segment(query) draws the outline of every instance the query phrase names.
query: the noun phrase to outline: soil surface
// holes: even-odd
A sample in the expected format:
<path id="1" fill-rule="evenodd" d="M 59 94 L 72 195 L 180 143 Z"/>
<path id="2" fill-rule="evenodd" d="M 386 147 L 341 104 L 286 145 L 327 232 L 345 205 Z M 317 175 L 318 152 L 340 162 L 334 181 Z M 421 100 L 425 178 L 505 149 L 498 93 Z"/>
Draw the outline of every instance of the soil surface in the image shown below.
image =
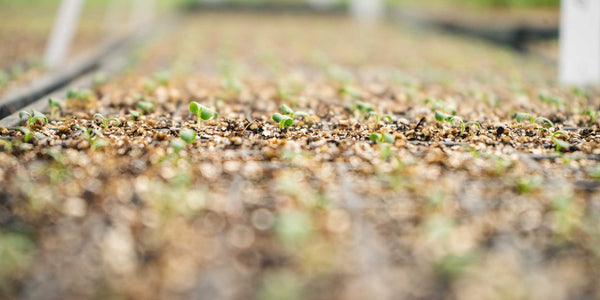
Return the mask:
<path id="1" fill-rule="evenodd" d="M 44 112 L 50 122 L 34 121 L 19 128 L 0 128 L 0 295 L 7 298 L 28 299 L 112 298 L 141 299 L 559 299 L 599 298 L 600 247 L 600 143 L 598 90 L 561 87 L 556 83 L 556 68 L 543 60 L 466 39 L 385 24 L 363 27 L 343 17 L 196 13 L 183 16 L 173 31 L 162 31 L 132 54 L 127 71 L 96 83 L 90 90 L 73 90 L 54 111 Z M 192 101 L 219 113 L 204 122 L 188 110 Z M 274 113 L 286 114 L 286 104 L 295 114 L 293 126 L 283 128 L 271 118 Z"/>

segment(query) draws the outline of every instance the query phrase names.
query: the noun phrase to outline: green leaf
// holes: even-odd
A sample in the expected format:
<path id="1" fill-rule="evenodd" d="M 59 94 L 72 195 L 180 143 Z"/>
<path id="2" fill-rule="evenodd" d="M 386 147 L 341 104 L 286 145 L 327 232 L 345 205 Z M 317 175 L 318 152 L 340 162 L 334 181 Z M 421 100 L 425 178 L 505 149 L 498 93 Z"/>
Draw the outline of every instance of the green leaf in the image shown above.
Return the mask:
<path id="1" fill-rule="evenodd" d="M 383 141 L 384 141 L 388 143 L 394 143 L 395 141 L 395 136 L 391 134 L 387 133 L 383 133 Z"/>
<path id="2" fill-rule="evenodd" d="M 376 142 L 378 142 L 382 140 L 382 135 L 378 133 L 371 133 L 369 137 L 370 140 Z"/>
<path id="3" fill-rule="evenodd" d="M 532 120 L 532 116 L 530 114 L 526 113 L 523 113 L 519 112 L 515 114 L 515 118 L 519 124 L 523 119 L 530 118 L 528 119 Z"/>
<path id="4" fill-rule="evenodd" d="M 362 102 L 358 102 L 356 105 L 356 107 L 360 110 L 364 112 L 368 112 L 373 111 L 373 107 L 370 104 Z"/>
<path id="5" fill-rule="evenodd" d="M 290 115 L 294 113 L 294 112 L 288 105 L 284 104 L 283 103 L 280 107 L 281 112 L 285 115 Z"/>
<path id="6" fill-rule="evenodd" d="M 171 140 L 170 145 L 174 150 L 174 151 L 178 153 L 180 151 L 185 148 L 186 144 L 186 142 L 180 138 L 175 138 Z"/>
<path id="7" fill-rule="evenodd" d="M 93 120 L 97 120 L 99 119 L 103 121 L 105 120 L 104 116 L 102 114 L 98 113 L 97 113 L 93 115 Z"/>
<path id="8" fill-rule="evenodd" d="M 107 124 L 111 121 L 113 121 L 115 125 L 116 126 L 120 125 L 120 121 L 116 118 L 111 118 L 107 120 Z"/>
<path id="9" fill-rule="evenodd" d="M 558 151 L 560 151 L 564 148 L 565 149 L 569 149 L 571 146 L 568 142 L 561 140 L 557 138 L 558 135 L 562 135 L 568 138 L 570 136 L 566 133 L 561 131 L 558 131 L 551 135 L 551 138 L 554 143 L 555 143 L 557 152 Z"/>
<path id="10" fill-rule="evenodd" d="M 290 127 L 293 126 L 293 119 L 287 116 L 283 116 L 283 119 L 279 122 L 280 126 L 280 128 L 286 127 Z"/>
<path id="11" fill-rule="evenodd" d="M 144 111 L 150 111 L 154 108 L 154 104 L 152 102 L 146 101 L 139 101 L 137 105 L 138 107 Z"/>
<path id="12" fill-rule="evenodd" d="M 197 134 L 197 132 L 191 129 L 187 128 L 183 129 L 182 129 L 180 133 L 180 138 L 188 144 L 189 144 L 195 141 Z"/>
<path id="13" fill-rule="evenodd" d="M 545 128 L 550 128 L 554 127 L 553 122 L 552 122 L 548 119 L 543 117 L 539 117 L 535 119 L 533 123 L 537 123 L 540 124 Z"/>
<path id="14" fill-rule="evenodd" d="M 67 91 L 67 98 L 69 99 L 73 99 L 77 97 L 78 91 L 77 89 L 73 88 L 72 88 Z"/>
<path id="15" fill-rule="evenodd" d="M 31 116 L 31 114 L 26 111 L 20 111 L 19 114 L 19 118 L 21 119 L 25 116 L 27 116 L 29 119 Z"/>
<path id="16" fill-rule="evenodd" d="M 60 107 L 60 103 L 57 101 L 51 98 L 49 98 L 48 101 L 49 106 L 52 107 Z"/>
<path id="17" fill-rule="evenodd" d="M 450 115 L 443 113 L 439 111 L 436 111 L 435 114 L 435 119 L 440 122 L 449 121 L 451 121 L 453 117 Z"/>
<path id="18" fill-rule="evenodd" d="M 135 121 L 138 118 L 142 115 L 141 112 L 134 110 L 129 110 L 129 111 L 131 115 L 131 119 Z"/>
<path id="19" fill-rule="evenodd" d="M 393 120 L 391 116 L 389 115 L 385 115 L 383 118 L 386 120 L 388 120 L 388 122 L 393 123 Z"/>
<path id="20" fill-rule="evenodd" d="M 297 112 L 296 113 L 295 111 L 294 116 L 298 116 L 300 117 L 307 118 L 311 116 L 308 113 L 300 111 Z"/>
<path id="21" fill-rule="evenodd" d="M 207 120 L 211 119 L 214 116 L 216 116 L 216 113 L 212 110 L 206 107 L 202 106 L 201 105 L 201 110 L 200 115 L 201 119 L 206 121 Z"/>
<path id="22" fill-rule="evenodd" d="M 278 113 L 274 113 L 272 116 L 272 118 L 275 122 L 280 123 L 283 119 L 284 116 L 282 114 Z"/>
<path id="23" fill-rule="evenodd" d="M 199 113 L 201 105 L 198 103 L 194 101 L 190 103 L 189 108 L 190 112 L 197 115 Z"/>

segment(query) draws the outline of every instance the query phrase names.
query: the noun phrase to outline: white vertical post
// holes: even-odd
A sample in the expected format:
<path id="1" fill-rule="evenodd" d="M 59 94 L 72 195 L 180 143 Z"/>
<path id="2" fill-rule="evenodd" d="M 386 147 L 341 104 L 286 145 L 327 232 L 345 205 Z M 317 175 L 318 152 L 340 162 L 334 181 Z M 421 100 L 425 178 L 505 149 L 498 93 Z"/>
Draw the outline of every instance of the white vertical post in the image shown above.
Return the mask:
<path id="1" fill-rule="evenodd" d="M 384 12 L 384 5 L 382 0 L 351 0 L 350 5 L 350 12 L 352 16 L 361 22 L 368 23 L 374 23 L 380 20 Z"/>
<path id="2" fill-rule="evenodd" d="M 153 20 L 154 16 L 154 8 L 155 0 L 134 0 L 132 7 L 131 15 L 130 26 L 132 30 L 136 30 L 146 28 L 150 26 Z"/>
<path id="3" fill-rule="evenodd" d="M 600 1 L 596 0 L 561 0 L 560 51 L 559 78 L 562 84 L 579 85 L 584 85 L 600 83 Z"/>
<path id="4" fill-rule="evenodd" d="M 60 6 L 58 13 L 55 20 L 51 34 L 48 41 L 44 56 L 44 63 L 49 67 L 55 67 L 62 62 L 68 53 L 71 43 L 76 32 L 77 26 L 83 3 L 83 0 L 62 0 Z"/>

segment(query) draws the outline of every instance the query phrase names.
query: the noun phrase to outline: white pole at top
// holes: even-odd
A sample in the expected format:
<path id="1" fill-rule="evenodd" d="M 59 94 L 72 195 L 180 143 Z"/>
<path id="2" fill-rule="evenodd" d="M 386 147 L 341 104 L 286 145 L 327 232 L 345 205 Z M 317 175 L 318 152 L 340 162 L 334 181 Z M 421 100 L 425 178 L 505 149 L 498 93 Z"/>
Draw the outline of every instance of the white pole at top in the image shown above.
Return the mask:
<path id="1" fill-rule="evenodd" d="M 384 5 L 382 0 L 351 0 L 350 5 L 350 12 L 353 17 L 359 21 L 363 23 L 375 23 L 379 21 L 382 17 L 384 13 Z"/>
<path id="2" fill-rule="evenodd" d="M 577 85 L 587 85 L 600 83 L 600 1 L 596 0 L 561 0 L 560 51 L 559 78 L 562 84 Z"/>
<path id="3" fill-rule="evenodd" d="M 54 23 L 52 31 L 47 44 L 43 60 L 46 65 L 51 68 L 55 67 L 63 62 L 69 51 L 74 36 L 76 32 L 78 21 L 83 4 L 83 0 L 62 0 Z"/>

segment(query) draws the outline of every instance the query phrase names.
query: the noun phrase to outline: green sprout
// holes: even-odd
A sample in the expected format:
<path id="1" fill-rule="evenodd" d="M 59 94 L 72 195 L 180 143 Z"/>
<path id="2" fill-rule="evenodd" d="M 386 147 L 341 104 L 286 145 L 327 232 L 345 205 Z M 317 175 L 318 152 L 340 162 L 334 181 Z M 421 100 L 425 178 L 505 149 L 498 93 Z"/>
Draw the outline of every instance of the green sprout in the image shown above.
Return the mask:
<path id="1" fill-rule="evenodd" d="M 428 98 L 424 100 L 424 104 L 431 104 L 432 108 L 432 110 L 437 111 L 435 110 L 440 110 L 444 112 L 450 112 L 451 115 L 455 115 L 457 112 L 456 108 L 450 107 L 444 100 Z"/>
<path id="2" fill-rule="evenodd" d="M 349 85 L 345 84 L 339 89 L 339 93 L 345 95 L 351 96 L 353 98 L 357 99 L 361 99 L 360 92 L 355 88 Z"/>
<path id="3" fill-rule="evenodd" d="M 199 129 L 203 120 L 206 121 L 211 119 L 212 118 L 216 119 L 217 117 L 218 119 L 218 113 L 194 101 L 190 103 L 189 107 L 189 111 L 197 116 L 198 120 L 197 125 Z"/>
<path id="4" fill-rule="evenodd" d="M 30 127 L 40 121 L 44 124 L 48 123 L 48 119 L 45 115 L 40 112 L 35 110 L 31 110 L 31 112 L 23 111 L 19 112 L 19 117 L 21 120 L 25 116 L 27 116 L 28 120 L 27 122 L 27 126 Z"/>
<path id="5" fill-rule="evenodd" d="M 190 144 L 194 142 L 197 136 L 197 132 L 191 129 L 187 128 L 180 130 L 180 137 L 186 144 Z"/>
<path id="6" fill-rule="evenodd" d="M 380 115 L 372 111 L 368 113 L 366 117 L 367 120 L 373 116 L 375 116 L 375 124 L 379 127 L 381 117 Z M 385 115 L 384 114 L 383 119 L 388 121 L 389 123 L 393 123 L 393 119 L 392 119 L 391 115 Z"/>
<path id="7" fill-rule="evenodd" d="M 395 138 L 394 135 L 387 133 L 378 133 L 374 132 L 369 135 L 369 139 L 374 142 L 379 143 L 387 142 L 388 143 L 393 143 L 395 142 Z"/>
<path id="8" fill-rule="evenodd" d="M 97 72 L 99 73 L 95 73 L 92 80 L 92 86 L 95 88 L 107 82 L 108 78 L 106 74 L 102 72 Z"/>
<path id="9" fill-rule="evenodd" d="M 548 119 L 544 117 L 539 117 L 535 118 L 531 115 L 532 114 L 519 112 L 515 114 L 515 118 L 519 124 L 520 123 L 525 119 L 529 119 L 531 125 L 532 124 L 540 124 L 543 126 L 539 128 L 550 128 L 554 127 L 554 124 Z"/>
<path id="10" fill-rule="evenodd" d="M 272 117 L 273 120 L 279 124 L 281 129 L 285 127 L 289 127 L 293 126 L 294 122 L 294 117 L 298 116 L 300 117 L 307 118 L 310 116 L 308 113 L 300 111 L 294 111 L 287 105 L 284 104 L 280 106 L 281 113 L 283 114 L 278 113 L 274 113 Z"/>
<path id="11" fill-rule="evenodd" d="M 86 129 L 78 125 L 74 125 L 73 128 L 82 131 L 82 137 L 89 142 L 92 149 L 96 150 L 102 147 L 110 145 L 109 144 L 109 142 L 101 138 L 103 138 L 104 137 L 102 133 L 95 129 L 91 128 Z"/>
<path id="12" fill-rule="evenodd" d="M 49 98 L 48 101 L 48 105 L 50 106 L 51 110 L 50 112 L 52 120 L 57 118 L 57 111 L 60 110 L 60 103 L 52 98 Z"/>
<path id="13" fill-rule="evenodd" d="M 97 113 L 93 115 L 93 119 L 96 120 L 101 120 L 101 121 L 103 124 L 104 129 L 107 129 L 110 124 L 111 120 L 116 126 L 120 125 L 120 121 L 116 118 L 108 118 L 110 119 L 105 118 L 102 114 L 98 113 Z"/>
<path id="14" fill-rule="evenodd" d="M 595 110 L 591 109 L 586 109 L 585 112 L 586 115 L 590 117 L 590 121 L 589 122 L 590 124 L 594 124 L 595 123 L 600 112 L 600 111 Z"/>
<path id="15" fill-rule="evenodd" d="M 557 131 L 553 133 L 551 137 L 552 140 L 556 146 L 556 151 L 560 151 L 563 149 L 567 150 L 571 148 L 571 146 L 569 143 L 558 138 L 559 135 L 565 136 L 568 140 L 569 136 L 567 133 L 566 133 L 562 131 Z"/>
<path id="16" fill-rule="evenodd" d="M 44 137 L 41 133 L 32 131 L 29 128 L 25 127 L 17 127 L 24 135 L 24 142 L 27 143 L 34 137 L 40 139 Z"/>
<path id="17" fill-rule="evenodd" d="M 566 103 L 567 102 L 563 99 L 548 95 L 544 94 L 539 94 L 538 96 L 539 100 L 545 103 L 547 103 L 555 105 L 557 107 L 564 106 Z"/>
<path id="18" fill-rule="evenodd" d="M 179 153 L 182 149 L 184 149 L 187 144 L 186 143 L 183 139 L 179 138 L 173 138 L 170 143 L 170 147 L 174 149 L 175 153 Z"/>
<path id="19" fill-rule="evenodd" d="M 481 127 L 480 123 L 473 121 L 465 122 L 459 117 L 450 115 L 437 111 L 435 113 L 435 119 L 440 122 L 448 122 L 452 123 L 457 122 L 460 124 L 461 129 L 459 135 L 463 135 L 461 134 L 466 130 L 467 126 L 471 125 L 475 125 L 478 129 L 478 133 L 481 129 Z"/>
<path id="20" fill-rule="evenodd" d="M 134 110 L 129 110 L 131 117 L 131 118 L 133 121 L 137 121 L 137 120 L 141 115 L 142 117 L 142 113 L 138 111 Z"/>
<path id="21" fill-rule="evenodd" d="M 154 92 L 157 87 L 157 84 L 155 80 L 151 79 L 147 79 L 144 84 L 144 88 L 148 93 Z"/>
<path id="22" fill-rule="evenodd" d="M 371 116 L 368 115 L 374 110 L 371 104 L 363 102 L 357 102 L 354 107 L 360 111 L 360 119 L 367 119 Z"/>
<path id="23" fill-rule="evenodd" d="M 142 110 L 147 113 L 148 112 L 154 109 L 154 103 L 153 103 L 149 101 L 142 100 L 137 103 L 137 107 L 141 109 Z"/>
<path id="24" fill-rule="evenodd" d="M 69 99 L 73 99 L 85 102 L 89 101 L 93 96 L 94 95 L 92 91 L 88 89 L 85 89 L 81 90 L 74 88 L 72 88 L 67 91 L 67 98 Z"/>
<path id="25" fill-rule="evenodd" d="M 153 76 L 153 80 L 157 82 L 159 84 L 163 86 L 167 86 L 169 83 L 171 79 L 171 75 L 170 72 L 166 71 L 162 71 L 155 73 Z"/>

